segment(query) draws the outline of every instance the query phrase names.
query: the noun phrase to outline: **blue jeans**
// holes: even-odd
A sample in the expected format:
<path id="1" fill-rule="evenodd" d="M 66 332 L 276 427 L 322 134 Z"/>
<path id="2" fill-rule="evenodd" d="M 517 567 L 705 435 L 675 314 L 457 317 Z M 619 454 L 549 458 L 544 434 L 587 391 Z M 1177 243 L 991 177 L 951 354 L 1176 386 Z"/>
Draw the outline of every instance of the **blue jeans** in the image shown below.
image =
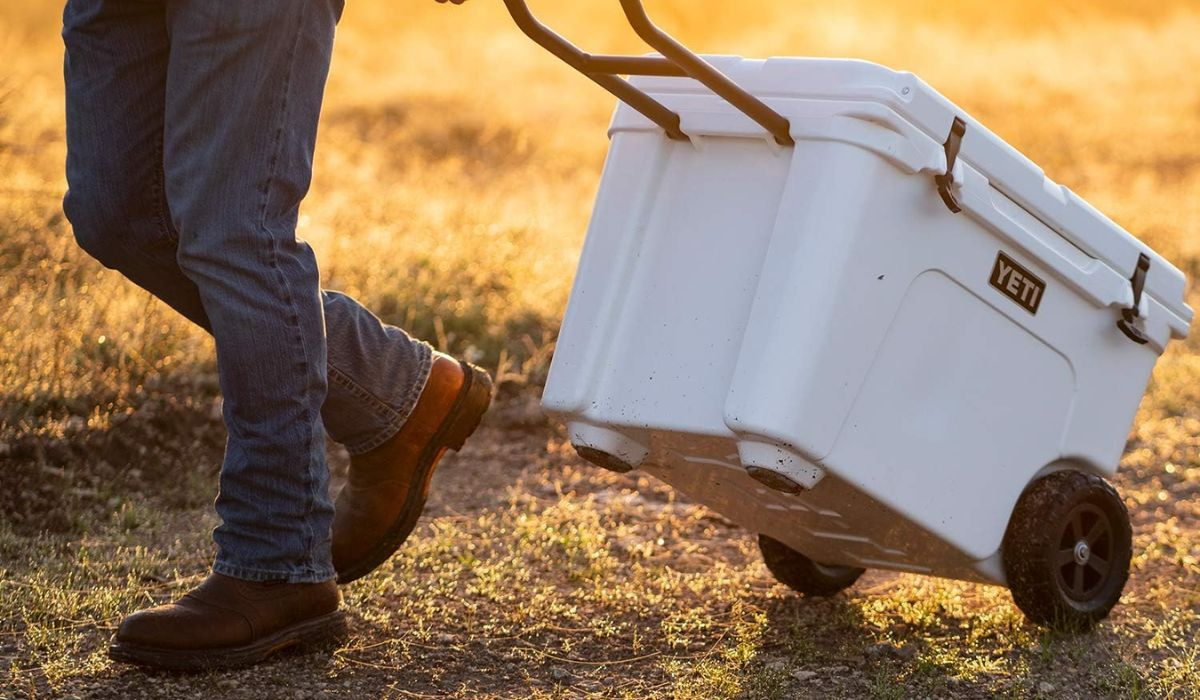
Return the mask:
<path id="1" fill-rule="evenodd" d="M 432 349 L 380 320 L 347 295 L 321 289 L 315 255 L 295 234 L 298 208 L 309 187 L 318 119 L 341 0 L 68 0 L 64 14 L 68 192 L 63 205 L 80 245 L 104 265 L 117 270 L 214 335 L 228 437 L 216 506 L 223 523 L 214 531 L 217 572 L 242 579 L 317 582 L 335 578 L 330 555 L 332 511 L 324 449 L 326 433 L 354 454 L 372 449 L 397 432 L 413 408 L 429 374 Z"/>

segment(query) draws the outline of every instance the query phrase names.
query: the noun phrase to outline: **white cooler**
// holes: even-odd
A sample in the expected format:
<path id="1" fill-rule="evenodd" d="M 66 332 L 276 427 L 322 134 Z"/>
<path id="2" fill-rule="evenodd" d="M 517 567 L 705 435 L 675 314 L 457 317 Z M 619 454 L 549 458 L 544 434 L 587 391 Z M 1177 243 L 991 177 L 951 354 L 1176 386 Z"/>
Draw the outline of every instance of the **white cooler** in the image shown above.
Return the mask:
<path id="1" fill-rule="evenodd" d="M 915 76 L 857 60 L 707 58 L 708 64 L 785 119 L 792 146 L 693 78 L 641 77 L 632 84 L 675 115 L 685 138 L 670 138 L 657 123 L 622 103 L 610 128 L 611 148 L 543 399 L 545 410 L 566 424 L 572 444 L 588 459 L 618 471 L 642 469 L 773 543 L 776 575 L 788 580 L 780 550 L 816 567 L 798 575 L 819 578 L 877 568 L 1004 584 L 1027 562 L 1005 561 L 1005 534 L 1039 542 L 1031 554 L 1016 544 L 1012 558 L 1050 557 L 1048 576 L 1061 581 L 1068 603 L 1017 601 L 1038 622 L 1066 616 L 1088 624 L 1105 615 L 1090 597 L 1118 597 L 1128 566 L 1128 522 L 1119 499 L 1096 492 L 1116 470 L 1127 434 L 1156 360 L 1171 339 L 1186 337 L 1192 316 L 1182 273 Z M 1030 502 L 1021 524 L 1013 512 L 1031 485 L 1051 474 L 1053 504 Z M 1114 595 L 1109 572 L 1123 557 L 1124 567 Z"/>

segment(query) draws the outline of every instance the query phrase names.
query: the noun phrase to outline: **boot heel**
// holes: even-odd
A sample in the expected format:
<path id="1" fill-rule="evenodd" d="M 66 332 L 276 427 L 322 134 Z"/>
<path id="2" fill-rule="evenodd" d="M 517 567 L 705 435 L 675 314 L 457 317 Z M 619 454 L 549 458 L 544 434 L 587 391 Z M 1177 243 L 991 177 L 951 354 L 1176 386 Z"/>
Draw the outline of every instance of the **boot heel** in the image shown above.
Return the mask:
<path id="1" fill-rule="evenodd" d="M 492 381 L 487 372 L 463 361 L 461 364 L 466 377 L 465 385 L 461 391 L 450 428 L 446 433 L 444 443 L 447 448 L 456 451 L 461 449 L 467 440 L 477 429 L 484 415 L 490 406 L 492 395 Z"/>

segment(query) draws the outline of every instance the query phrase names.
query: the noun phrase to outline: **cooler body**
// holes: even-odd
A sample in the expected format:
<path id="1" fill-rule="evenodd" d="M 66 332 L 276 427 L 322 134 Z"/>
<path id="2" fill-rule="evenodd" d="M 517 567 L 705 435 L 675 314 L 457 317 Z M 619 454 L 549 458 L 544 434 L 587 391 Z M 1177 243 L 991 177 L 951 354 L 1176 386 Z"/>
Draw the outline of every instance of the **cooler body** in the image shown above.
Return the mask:
<path id="1" fill-rule="evenodd" d="M 1066 467 L 1111 476 L 1155 361 L 1171 338 L 1185 336 L 1190 320 L 1181 273 L 1042 172 L 915 77 L 862 62 L 803 59 L 756 61 L 717 57 L 711 62 L 788 118 L 796 146 L 778 146 L 750 121 L 689 79 L 645 78 L 637 84 L 677 113 L 689 140 L 672 140 L 636 112 L 621 106 L 614 117 L 611 148 L 543 400 L 547 412 L 567 425 L 572 443 L 655 475 L 751 531 L 766 534 L 822 563 L 907 571 L 1005 583 L 998 553 L 1013 506 L 1031 479 Z M 946 139 L 957 116 L 967 129 L 950 176 L 957 213 L 939 196 L 934 177 L 947 171 Z M 1137 322 L 1145 343 L 1134 342 L 1115 325 L 1139 295 Z M 785 476 L 803 489 L 787 494 L 751 477 L 748 470 Z M 1149 261 L 1142 295 L 1135 294 L 1130 281 L 1143 255 Z"/>

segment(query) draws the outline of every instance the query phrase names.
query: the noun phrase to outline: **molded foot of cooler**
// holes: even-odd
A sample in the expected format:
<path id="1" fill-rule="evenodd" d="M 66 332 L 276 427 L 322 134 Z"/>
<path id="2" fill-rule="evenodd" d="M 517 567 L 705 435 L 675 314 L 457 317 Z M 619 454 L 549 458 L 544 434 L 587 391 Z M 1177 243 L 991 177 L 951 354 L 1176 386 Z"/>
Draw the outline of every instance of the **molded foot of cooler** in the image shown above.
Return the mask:
<path id="1" fill-rule="evenodd" d="M 598 466 L 619 473 L 626 473 L 640 466 L 648 454 L 648 449 L 627 436 L 612 430 L 584 424 L 571 423 L 567 425 L 572 445 L 581 457 Z"/>
<path id="2" fill-rule="evenodd" d="M 825 477 L 825 471 L 792 452 L 775 445 L 756 442 L 741 442 L 738 446 L 739 456 L 743 466 L 751 477 L 772 489 L 786 493 L 796 494 L 813 488 Z"/>

